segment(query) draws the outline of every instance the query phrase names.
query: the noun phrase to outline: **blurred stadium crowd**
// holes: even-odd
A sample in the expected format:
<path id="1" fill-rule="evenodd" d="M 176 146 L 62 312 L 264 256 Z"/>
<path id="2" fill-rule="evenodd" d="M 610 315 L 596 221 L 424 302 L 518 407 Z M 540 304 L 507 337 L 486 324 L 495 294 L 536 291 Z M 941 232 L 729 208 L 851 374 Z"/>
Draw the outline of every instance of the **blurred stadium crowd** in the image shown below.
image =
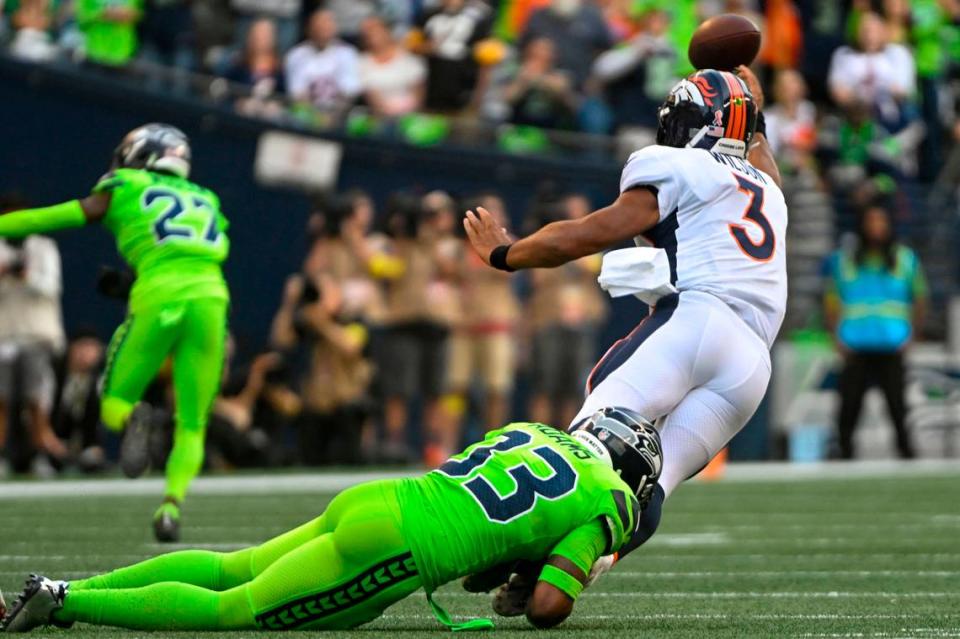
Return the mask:
<path id="1" fill-rule="evenodd" d="M 898 173 L 932 179 L 950 132 L 943 127 L 954 111 L 953 75 L 960 55 L 960 4 L 955 0 L 857 0 L 842 2 L 804 0 L 191 0 L 3 0 L 0 33 L 14 56 L 38 61 L 61 57 L 117 70 L 144 61 L 222 77 L 248 94 L 238 105 L 246 112 L 270 118 L 293 117 L 324 126 L 345 126 L 356 133 L 396 125 L 405 136 L 430 142 L 449 130 L 445 117 L 425 120 L 410 117 L 418 113 L 517 125 L 501 143 L 509 148 L 534 148 L 543 143 L 540 130 L 647 136 L 656 123 L 654 110 L 674 81 L 691 71 L 685 48 L 699 21 L 721 12 L 742 13 L 759 25 L 765 37 L 756 65 L 767 81 L 773 110 L 771 140 L 790 168 L 804 168 L 814 151 L 833 152 L 839 165 L 879 164 Z"/>
<path id="2" fill-rule="evenodd" d="M 607 314 L 607 304 L 596 282 L 601 256 L 588 257 L 560 269 L 534 272 L 519 284 L 508 274 L 488 268 L 468 246 L 459 222 L 464 208 L 483 206 L 511 226 L 503 201 L 491 191 L 458 202 L 444 192 L 394 194 L 379 215 L 366 192 L 351 191 L 318 200 L 306 230 L 311 242 L 300 273 L 289 276 L 263 352 L 246 365 L 235 365 L 233 344 L 228 350 L 222 394 L 214 404 L 208 439 L 209 464 L 220 467 L 423 462 L 437 465 L 461 444 L 468 425 L 473 433 L 505 424 L 513 413 L 511 401 L 520 365 L 530 371 L 525 413 L 538 422 L 565 423 L 572 419 L 595 356 L 597 334 Z M 86 470 L 100 470 L 112 455 L 99 423 L 98 380 L 108 353 L 94 331 L 79 330 L 66 340 L 60 310 L 60 261 L 54 241 L 34 235 L 22 243 L 3 242 L 5 266 L 0 282 L 0 350 L 1 416 L 23 415 L 33 439 L 9 447 L 16 470 L 27 470 L 33 448 L 47 452 L 39 471 L 71 458 Z M 551 221 L 588 215 L 592 205 L 581 195 L 544 193 L 530 211 L 527 226 L 533 230 Z M 100 278 L 100 292 L 109 297 L 125 297 L 133 277 L 108 270 Z M 147 399 L 157 406 L 172 406 L 168 369 L 149 390 Z M 162 461 L 169 445 L 169 434 L 154 441 L 156 459 Z M 411 423 L 423 423 L 422 432 L 408 432 Z M 0 211 L 21 206 L 10 201 Z M 0 421 L 0 446 L 6 429 Z M 11 396 L 22 406 L 8 406 Z"/>
<path id="3" fill-rule="evenodd" d="M 122 78 L 143 66 L 215 76 L 244 115 L 361 135 L 398 136 L 413 144 L 440 144 L 456 123 L 493 127 L 493 143 L 509 153 L 550 153 L 553 132 L 608 137 L 618 149 L 633 149 L 653 142 L 657 106 L 671 85 L 690 70 L 685 47 L 700 20 L 721 12 L 742 13 L 759 25 L 765 37 L 755 66 L 767 86 L 767 133 L 782 169 L 791 214 L 789 330 L 822 327 L 823 266 L 830 251 L 855 244 L 860 211 L 881 206 L 893 228 L 926 257 L 954 235 L 934 235 L 930 196 L 951 189 L 960 159 L 954 157 L 960 52 L 960 0 L 499 0 L 0 0 L 0 34 L 12 56 L 35 61 L 68 60 Z M 459 222 L 463 209 L 480 203 L 505 220 L 525 218 L 529 230 L 556 219 L 588 215 L 592 204 L 577 193 L 544 192 L 520 215 L 511 216 L 493 191 L 457 201 L 446 193 L 396 194 L 380 212 L 366 194 L 354 191 L 318 200 L 308 232 L 313 241 L 302 270 L 286 283 L 267 350 L 245 367 L 228 364 L 210 433 L 211 464 L 222 466 L 424 461 L 434 464 L 460 443 L 467 421 L 477 428 L 498 426 L 512 416 L 511 399 L 521 367 L 532 385 L 524 416 L 562 425 L 574 414 L 608 306 L 596 284 L 599 256 L 516 280 L 484 267 L 463 242 Z M 65 341 L 61 325 L 41 338 L 47 353 L 64 353 L 55 376 L 20 356 L 23 401 L 42 427 L 33 429 L 33 442 L 55 461 L 67 455 L 60 439 L 71 441 L 82 467 L 100 468 L 108 456 L 97 428 L 96 379 L 105 345 L 83 331 Z M 153 392 L 159 404 L 167 390 L 161 378 Z M 928 295 L 918 267 L 914 287 Z M 423 423 L 423 431 L 410 439 L 410 423 Z"/>

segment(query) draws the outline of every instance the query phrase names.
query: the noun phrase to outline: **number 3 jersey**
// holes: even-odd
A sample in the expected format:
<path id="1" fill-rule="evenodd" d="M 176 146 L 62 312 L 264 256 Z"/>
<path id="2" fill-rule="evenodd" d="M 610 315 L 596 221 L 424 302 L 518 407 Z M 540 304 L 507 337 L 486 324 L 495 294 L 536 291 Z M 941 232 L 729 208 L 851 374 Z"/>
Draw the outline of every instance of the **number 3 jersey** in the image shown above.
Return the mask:
<path id="1" fill-rule="evenodd" d="M 229 241 L 226 235 L 228 222 L 221 212 L 219 198 L 211 191 L 182 178 L 139 169 L 117 169 L 104 176 L 93 189 L 94 193 L 110 192 L 112 200 L 102 224 L 115 235 L 118 250 L 126 262 L 135 270 L 137 278 L 132 290 L 129 303 L 131 311 L 148 306 L 196 298 L 228 299 L 229 295 L 220 266 L 229 253 Z"/>
<path id="2" fill-rule="evenodd" d="M 771 177 L 740 158 L 699 149 L 675 148 L 654 145 L 641 149 L 630 156 L 622 172 L 620 191 L 649 187 L 657 196 L 661 221 L 642 238 L 667 252 L 670 263 L 672 280 L 679 291 L 700 291 L 712 294 L 725 302 L 770 346 L 777 335 L 784 316 L 787 296 L 786 251 L 787 208 L 781 191 Z"/>
<path id="3" fill-rule="evenodd" d="M 543 424 L 517 423 L 489 433 L 486 438 L 423 477 L 403 481 L 398 490 L 404 533 L 429 592 L 450 580 L 514 560 L 542 561 L 552 554 L 563 555 L 587 572 L 597 557 L 617 550 L 635 530 L 640 506 L 618 474 L 569 435 Z"/>

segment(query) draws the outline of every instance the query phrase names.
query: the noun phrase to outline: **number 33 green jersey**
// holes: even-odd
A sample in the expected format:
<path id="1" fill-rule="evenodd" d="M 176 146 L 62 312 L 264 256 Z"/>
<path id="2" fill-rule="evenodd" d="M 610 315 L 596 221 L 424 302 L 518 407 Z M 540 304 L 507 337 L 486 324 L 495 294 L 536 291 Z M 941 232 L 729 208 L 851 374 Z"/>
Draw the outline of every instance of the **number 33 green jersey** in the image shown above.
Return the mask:
<path id="1" fill-rule="evenodd" d="M 93 193 L 111 193 L 111 202 L 102 224 L 115 235 L 119 252 L 136 273 L 137 279 L 130 296 L 130 309 L 135 312 L 138 308 L 195 298 L 229 299 L 229 295 L 221 267 L 229 252 L 229 241 L 226 235 L 228 222 L 221 212 L 219 198 L 211 191 L 183 178 L 137 169 L 117 169 L 104 176 L 93 189 Z"/>
<path id="2" fill-rule="evenodd" d="M 587 572 L 597 556 L 615 551 L 634 533 L 640 506 L 618 474 L 569 435 L 540 423 L 516 423 L 490 433 L 482 440 L 423 477 L 404 481 L 399 492 L 404 531 L 428 592 L 459 576 L 478 572 L 502 563 L 520 559 L 539 561 L 553 554 L 563 555 Z"/>

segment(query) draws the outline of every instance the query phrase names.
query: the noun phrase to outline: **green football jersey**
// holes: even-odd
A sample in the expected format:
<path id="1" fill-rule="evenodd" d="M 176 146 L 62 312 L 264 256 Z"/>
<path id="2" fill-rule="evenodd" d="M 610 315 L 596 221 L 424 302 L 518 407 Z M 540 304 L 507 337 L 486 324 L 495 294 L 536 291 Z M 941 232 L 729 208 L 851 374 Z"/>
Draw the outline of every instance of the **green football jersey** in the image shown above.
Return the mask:
<path id="1" fill-rule="evenodd" d="M 423 477 L 404 481 L 399 493 L 404 532 L 428 592 L 453 579 L 521 558 L 536 561 L 548 558 L 567 536 L 586 529 L 593 538 L 586 540 L 604 555 L 616 551 L 634 532 L 640 507 L 628 486 L 617 473 L 571 436 L 539 423 L 515 423 L 488 434 L 486 438 Z M 584 538 L 580 535 L 574 545 L 583 546 Z M 566 552 L 558 552 L 584 567 Z"/>
<path id="2" fill-rule="evenodd" d="M 111 203 L 102 223 L 115 235 L 119 252 L 136 273 L 137 278 L 130 295 L 130 309 L 200 297 L 228 299 L 229 295 L 220 266 L 229 253 L 228 222 L 221 212 L 219 199 L 212 191 L 179 177 L 135 169 L 118 169 L 104 176 L 93 189 L 94 193 L 111 192 Z"/>

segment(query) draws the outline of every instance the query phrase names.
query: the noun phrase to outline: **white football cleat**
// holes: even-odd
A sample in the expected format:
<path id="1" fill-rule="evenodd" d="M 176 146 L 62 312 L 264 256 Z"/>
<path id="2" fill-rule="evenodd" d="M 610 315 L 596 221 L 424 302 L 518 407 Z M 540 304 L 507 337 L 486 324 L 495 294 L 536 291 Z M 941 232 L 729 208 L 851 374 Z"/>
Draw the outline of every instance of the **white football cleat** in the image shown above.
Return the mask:
<path id="1" fill-rule="evenodd" d="M 2 628 L 4 618 L 5 618 L 7 610 L 6 602 L 5 602 L 2 591 L 0 591 L 0 628 Z"/>
<path id="2" fill-rule="evenodd" d="M 595 561 L 588 575 L 585 588 L 592 586 L 600 577 L 610 571 L 617 561 L 617 555 L 613 554 L 610 555 L 602 556 Z"/>
<path id="3" fill-rule="evenodd" d="M 63 607 L 63 602 L 68 592 L 69 584 L 63 581 L 54 581 L 38 575 L 31 575 L 23 591 L 13 603 L 9 611 L 3 619 L 2 626 L 2 632 L 27 632 L 35 628 L 53 624 L 52 614 Z"/>

